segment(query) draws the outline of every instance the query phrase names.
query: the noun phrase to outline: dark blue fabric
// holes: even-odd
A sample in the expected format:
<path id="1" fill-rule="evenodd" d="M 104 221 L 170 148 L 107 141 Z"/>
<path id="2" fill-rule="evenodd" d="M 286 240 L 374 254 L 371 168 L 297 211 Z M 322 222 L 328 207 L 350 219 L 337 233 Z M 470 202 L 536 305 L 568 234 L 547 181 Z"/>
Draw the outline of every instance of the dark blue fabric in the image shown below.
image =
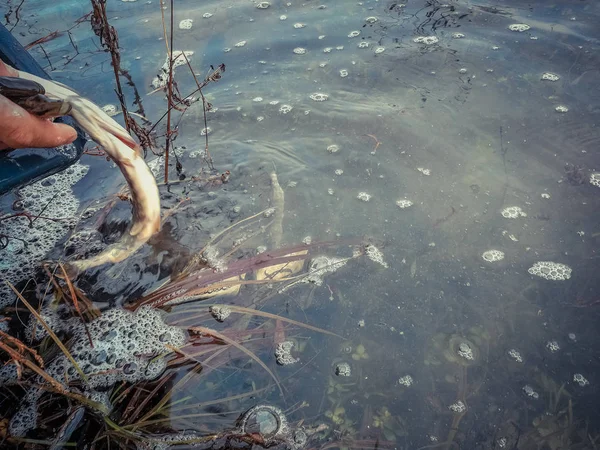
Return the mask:
<path id="1" fill-rule="evenodd" d="M 81 156 L 86 140 L 82 131 L 76 126 L 78 137 L 74 143 L 75 151 L 66 154 L 55 149 L 23 149 L 8 151 L 0 151 L 0 195 L 51 175 L 65 169 L 77 161 Z M 43 78 L 51 79 L 42 68 L 11 34 L 4 26 L 0 24 L 0 58 L 6 63 L 16 68 L 33 74 Z M 63 117 L 55 120 L 75 126 L 71 117 Z"/>

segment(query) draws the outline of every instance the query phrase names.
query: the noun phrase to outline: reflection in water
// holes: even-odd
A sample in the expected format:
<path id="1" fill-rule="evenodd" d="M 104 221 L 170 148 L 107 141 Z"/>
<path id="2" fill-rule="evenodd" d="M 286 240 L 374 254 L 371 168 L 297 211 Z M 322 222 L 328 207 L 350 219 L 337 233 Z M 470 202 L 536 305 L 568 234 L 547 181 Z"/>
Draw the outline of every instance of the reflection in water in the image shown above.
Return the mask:
<path id="1" fill-rule="evenodd" d="M 199 79 L 222 62 L 228 67 L 219 83 L 209 85 L 204 92 L 213 109 L 207 113 L 210 153 L 219 174 L 231 171 L 226 184 L 203 173 L 205 142 L 202 102 L 192 104 L 178 124 L 171 174 L 181 165 L 181 179 L 160 187 L 162 206 L 170 211 L 160 235 L 127 262 L 88 273 L 77 282 L 91 300 L 116 306 L 134 302 L 175 275 L 219 233 L 272 205 L 271 173 L 275 170 L 286 202 L 280 239 L 261 233 L 245 235 L 236 265 L 280 246 L 291 254 L 306 246 L 367 236 L 384 264 L 371 264 L 364 258 L 310 283 L 296 283 L 287 289 L 252 284 L 257 277 L 236 281 L 239 295 L 219 299 L 219 306 L 231 304 L 231 316 L 217 323 L 205 303 L 172 306 L 170 321 L 192 320 L 242 342 L 265 363 L 283 389 L 282 397 L 270 376 L 246 353 L 229 349 L 202 362 L 202 370 L 181 366 L 161 385 L 149 384 L 147 391 L 172 394 L 153 432 L 190 431 L 207 436 L 228 428 L 247 409 L 267 402 L 280 408 L 293 426 L 304 426 L 311 446 L 334 448 L 595 448 L 600 429 L 596 408 L 598 269 L 597 257 L 598 163 L 600 96 L 598 5 L 593 2 L 483 4 L 413 0 L 401 1 L 272 2 L 264 9 L 261 2 L 176 2 L 174 49 L 186 53 Z M 123 64 L 141 92 L 147 119 L 157 121 L 167 108 L 162 90 L 148 96 L 166 58 L 159 1 L 109 2 L 109 20 L 118 29 Z M 117 104 L 108 56 L 100 52 L 87 22 L 30 50 L 54 77 L 100 104 Z M 25 44 L 56 30 L 65 30 L 88 11 L 86 2 L 25 0 L 13 33 Z M 128 225 L 128 206 L 117 203 L 84 216 L 78 228 L 94 241 L 68 246 L 69 254 L 86 255 L 116 241 Z M 118 180 L 105 162 L 88 156 L 81 161 L 91 168 L 74 190 L 84 206 L 115 194 Z M 343 336 L 342 340 L 268 317 L 235 312 L 258 305 L 267 313 L 322 328 Z M 175 69 L 178 90 L 184 96 L 196 88 L 187 66 Z M 275 349 L 289 341 L 294 365 L 276 365 Z M 14 25 L 16 4 L 2 9 Z M 221 253 L 237 247 L 233 240 L 222 243 Z M 327 254 L 327 258 L 350 258 L 349 254 Z M 153 162 L 162 175 L 163 159 Z"/>

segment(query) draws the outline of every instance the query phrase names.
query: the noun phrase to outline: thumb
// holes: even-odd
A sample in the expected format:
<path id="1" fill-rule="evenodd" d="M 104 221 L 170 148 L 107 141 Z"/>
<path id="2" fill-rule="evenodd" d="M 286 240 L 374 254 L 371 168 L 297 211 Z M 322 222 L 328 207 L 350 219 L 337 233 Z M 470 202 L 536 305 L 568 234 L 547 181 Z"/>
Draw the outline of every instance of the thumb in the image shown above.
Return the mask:
<path id="1" fill-rule="evenodd" d="M 19 106 L 4 97 L 0 95 L 0 142 L 12 148 L 47 147 L 54 147 L 67 144 L 73 142 L 77 136 L 75 129 L 67 125 L 53 122 L 33 116 Z"/>

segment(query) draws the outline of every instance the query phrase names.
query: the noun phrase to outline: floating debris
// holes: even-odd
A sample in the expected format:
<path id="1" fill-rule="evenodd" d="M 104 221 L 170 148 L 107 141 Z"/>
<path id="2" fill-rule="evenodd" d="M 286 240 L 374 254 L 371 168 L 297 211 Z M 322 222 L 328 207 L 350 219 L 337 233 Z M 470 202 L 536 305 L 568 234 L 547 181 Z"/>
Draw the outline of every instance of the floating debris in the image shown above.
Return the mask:
<path id="1" fill-rule="evenodd" d="M 495 262 L 503 260 L 505 256 L 504 252 L 497 250 L 493 249 L 485 251 L 482 255 L 482 257 L 485 261 L 490 262 Z"/>
<path id="2" fill-rule="evenodd" d="M 270 2 L 264 1 L 256 4 L 256 8 L 259 9 L 266 9 L 270 7 Z"/>
<path id="3" fill-rule="evenodd" d="M 465 37 L 466 36 L 462 33 L 457 32 L 453 33 L 452 34 L 452 38 L 455 39 L 461 39 Z"/>
<path id="4" fill-rule="evenodd" d="M 385 51 L 385 47 L 377 47 L 375 50 L 375 54 L 380 54 L 384 52 Z"/>
<path id="5" fill-rule="evenodd" d="M 510 349 L 508 352 L 509 357 L 515 361 L 522 364 L 523 360 L 521 353 L 518 350 L 514 349 Z"/>
<path id="6" fill-rule="evenodd" d="M 227 318 L 229 317 L 232 311 L 229 307 L 222 305 L 214 305 L 210 307 L 210 312 L 211 314 L 217 321 L 222 322 Z"/>
<path id="7" fill-rule="evenodd" d="M 365 202 L 371 201 L 370 200 L 372 196 L 369 194 L 365 192 L 359 192 L 357 196 L 358 199 Z"/>
<path id="8" fill-rule="evenodd" d="M 285 114 L 289 113 L 294 108 L 290 105 L 284 104 L 280 106 L 279 111 L 280 113 Z"/>
<path id="9" fill-rule="evenodd" d="M 296 23 L 292 26 L 296 29 L 301 29 L 306 27 L 306 24 L 302 23 Z"/>
<path id="10" fill-rule="evenodd" d="M 327 149 L 328 152 L 334 154 L 332 153 L 337 153 L 340 149 L 340 147 L 339 146 L 335 144 L 332 144 L 328 146 Z"/>
<path id="11" fill-rule="evenodd" d="M 501 211 L 501 215 L 505 218 L 512 219 L 520 217 L 527 217 L 527 214 L 520 207 L 516 206 L 512 206 L 506 208 Z"/>
<path id="12" fill-rule="evenodd" d="M 287 16 L 285 15 L 281 15 L 279 18 L 280 21 L 283 21 L 287 20 Z"/>
<path id="13" fill-rule="evenodd" d="M 350 377 L 352 372 L 351 370 L 351 366 L 346 362 L 341 362 L 343 363 L 338 363 L 335 367 L 335 374 L 338 376 L 346 377 Z"/>
<path id="14" fill-rule="evenodd" d="M 430 169 L 425 168 L 421 167 L 418 167 L 417 170 L 418 171 L 421 173 L 426 176 L 430 176 L 431 174 L 431 173 Z"/>
<path id="15" fill-rule="evenodd" d="M 529 25 L 522 23 L 515 23 L 517 24 L 512 24 L 508 26 L 508 29 L 515 32 L 523 32 L 529 30 L 531 27 Z"/>
<path id="16" fill-rule="evenodd" d="M 341 169 L 336 169 L 334 172 L 335 174 L 339 176 L 343 174 L 345 172 Z"/>
<path id="17" fill-rule="evenodd" d="M 421 43 L 427 45 L 431 45 L 435 44 L 439 42 L 439 39 L 435 36 L 420 36 L 413 39 L 413 42 L 417 43 Z"/>
<path id="18" fill-rule="evenodd" d="M 293 53 L 300 55 L 306 54 L 306 52 L 307 52 L 305 48 L 297 47 L 298 48 L 294 48 Z"/>
<path id="19" fill-rule="evenodd" d="M 278 344 L 275 350 L 276 363 L 283 366 L 293 364 L 299 361 L 299 359 L 295 358 L 291 355 L 291 351 L 294 345 L 293 341 L 285 341 Z"/>
<path id="20" fill-rule="evenodd" d="M 548 261 L 539 261 L 534 264 L 528 271 L 530 274 L 538 276 L 548 280 L 561 281 L 570 279 L 572 271 L 571 267 L 564 264 Z"/>
<path id="21" fill-rule="evenodd" d="M 539 394 L 529 385 L 525 385 L 522 389 L 525 394 L 529 397 L 534 398 L 532 399 L 537 399 L 539 398 Z"/>
<path id="22" fill-rule="evenodd" d="M 369 16 L 371 17 L 367 17 L 365 20 L 366 23 L 371 24 L 376 23 L 378 20 L 378 18 L 373 16 Z"/>
<path id="23" fill-rule="evenodd" d="M 349 38 L 353 38 L 356 37 L 360 35 L 360 31 L 355 30 L 355 31 L 350 32 L 348 35 Z"/>
<path id="24" fill-rule="evenodd" d="M 368 48 L 370 44 L 368 43 L 369 42 L 364 41 L 360 42 L 357 46 L 357 47 L 362 49 L 367 48 Z"/>
<path id="25" fill-rule="evenodd" d="M 179 29 L 184 30 L 189 30 L 192 28 L 193 24 L 193 19 L 184 19 L 180 21 L 179 25 Z"/>
<path id="26" fill-rule="evenodd" d="M 320 102 L 327 101 L 329 97 L 329 95 L 324 93 L 314 93 L 310 95 L 310 98 L 314 101 Z"/>
<path id="27" fill-rule="evenodd" d="M 561 113 L 565 113 L 569 111 L 569 108 L 567 106 L 563 105 L 559 105 L 555 107 L 555 111 Z"/>
<path id="28" fill-rule="evenodd" d="M 575 333 L 571 332 L 572 333 L 568 333 L 568 339 L 572 342 L 574 343 L 577 342 L 577 337 Z"/>
<path id="29" fill-rule="evenodd" d="M 546 343 L 546 348 L 552 353 L 554 353 L 560 350 L 560 346 L 556 340 L 551 340 Z"/>
<path id="30" fill-rule="evenodd" d="M 541 198 L 545 199 L 549 199 L 551 198 L 550 194 L 546 193 L 541 193 Z"/>
<path id="31" fill-rule="evenodd" d="M 372 261 L 377 263 L 386 268 L 389 268 L 388 264 L 384 261 L 383 257 L 383 253 L 375 246 L 371 244 L 370 244 L 366 246 L 365 252 L 367 257 Z"/>
<path id="32" fill-rule="evenodd" d="M 590 184 L 597 187 L 600 187 L 600 173 L 598 172 L 590 174 L 589 181 Z"/>
<path id="33" fill-rule="evenodd" d="M 344 69 L 341 69 L 339 73 L 340 73 L 340 77 L 344 78 L 348 76 L 348 70 Z"/>
<path id="34" fill-rule="evenodd" d="M 469 71 L 465 68 L 460 68 L 458 72 L 461 74 L 465 74 Z"/>
<path id="35" fill-rule="evenodd" d="M 210 18 L 214 15 L 211 13 L 207 12 L 203 14 L 202 17 L 206 19 Z"/>
<path id="36" fill-rule="evenodd" d="M 414 382 L 412 376 L 410 375 L 406 375 L 399 378 L 398 383 L 406 387 L 410 387 L 413 383 Z"/>
<path id="37" fill-rule="evenodd" d="M 401 209 L 402 209 L 408 208 L 413 205 L 413 203 L 411 200 L 405 199 L 401 199 L 396 201 L 396 205 Z"/>
<path id="38" fill-rule="evenodd" d="M 247 43 L 247 41 L 246 40 L 242 40 L 235 44 L 235 47 L 244 47 Z"/>
<path id="39" fill-rule="evenodd" d="M 580 387 L 584 387 L 588 385 L 589 385 L 589 381 L 581 374 L 580 373 L 576 373 L 573 377 L 573 381 L 577 383 Z"/>
<path id="40" fill-rule="evenodd" d="M 460 400 L 458 400 L 458 401 L 452 404 L 448 407 L 452 412 L 459 413 L 464 413 L 466 410 L 466 405 Z"/>
<path id="41" fill-rule="evenodd" d="M 545 80 L 554 82 L 559 80 L 560 78 L 560 76 L 556 74 L 550 72 L 546 72 L 542 74 L 541 80 Z"/>

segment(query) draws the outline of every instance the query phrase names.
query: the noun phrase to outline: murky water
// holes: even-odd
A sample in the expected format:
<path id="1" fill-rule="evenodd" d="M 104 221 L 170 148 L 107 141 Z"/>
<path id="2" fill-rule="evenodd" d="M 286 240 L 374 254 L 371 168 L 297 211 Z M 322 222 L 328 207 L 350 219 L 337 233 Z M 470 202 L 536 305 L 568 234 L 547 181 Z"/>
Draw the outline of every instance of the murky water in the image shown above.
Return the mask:
<path id="1" fill-rule="evenodd" d="M 271 205 L 270 173 L 275 169 L 285 193 L 284 245 L 298 244 L 309 235 L 314 242 L 370 239 L 382 250 L 387 268 L 365 258 L 348 263 L 318 286 L 303 284 L 264 299 L 263 287 L 243 286 L 239 295 L 220 302 L 252 306 L 340 334 L 343 340 L 293 326 L 283 332 L 294 340 L 297 363 L 282 367 L 275 364 L 274 323 L 259 317 L 220 324 L 205 313 L 197 323 L 223 331 L 256 329 L 247 342 L 280 381 L 283 396 L 264 369 L 241 352 L 222 362 L 217 358 L 174 393 L 170 427 L 210 434 L 231 425 L 242 411 L 265 401 L 288 412 L 288 421 L 311 427 L 327 424 L 307 446 L 346 448 L 595 448 L 600 422 L 597 412 L 598 360 L 598 216 L 600 189 L 587 181 L 600 166 L 598 155 L 600 107 L 600 7 L 594 1 L 485 3 L 410 0 L 404 3 L 389 1 L 273 2 L 264 10 L 251 1 L 175 1 L 175 50 L 194 51 L 188 58 L 200 80 L 215 66 L 225 63 L 223 78 L 203 89 L 214 110 L 208 113 L 209 149 L 218 173 L 232 172 L 225 186 L 188 180 L 201 172 L 204 122 L 201 102 L 193 104 L 180 121 L 175 145 L 186 179 L 160 189 L 165 210 L 188 198 L 166 222 L 163 232 L 127 262 L 87 274 L 79 282 L 91 299 L 113 305 L 131 302 L 170 274 L 180 258 L 201 249 L 211 236 Z M 120 35 L 122 67 L 130 72 L 142 97 L 146 118 L 156 122 L 167 109 L 164 93 L 150 86 L 166 57 L 159 1 L 128 2 L 108 1 L 109 19 Z M 109 54 L 102 52 L 88 22 L 30 50 L 51 76 L 101 105 L 118 104 Z M 24 45 L 56 30 L 66 30 L 91 9 L 86 1 L 24 1 L 14 33 Z M 116 193 L 122 176 L 102 158 L 83 156 L 89 171 L 73 191 L 85 206 Z M 537 261 L 559 262 L 572 268 L 570 279 L 553 282 L 527 272 Z M 123 232 L 131 211 L 125 202 L 112 211 L 103 233 Z M 181 95 L 195 91 L 195 81 L 185 65 L 174 70 Z M 201 303 L 174 307 L 170 319 L 175 322 L 199 311 Z M 502 217 L 504 208 L 519 206 L 524 214 L 514 218 Z M 348 378 L 334 374 L 342 362 L 352 369 Z M 491 262 L 481 256 L 493 248 L 503 259 Z M 193 19 L 190 30 L 177 27 L 183 19 Z M 512 24 L 528 24 L 525 31 L 511 31 Z M 240 395 L 229 401 L 212 405 L 217 398 Z M 133 92 L 126 86 L 126 97 L 132 110 Z M 50 255 L 57 257 L 65 250 L 59 245 Z M 178 179 L 171 157 L 171 181 Z M 155 162 L 162 180 L 163 161 Z M 17 21 L 12 2 L 11 25 Z M 241 394 L 263 389 L 249 398 Z M 269 245 L 257 238 L 251 245 Z"/>

